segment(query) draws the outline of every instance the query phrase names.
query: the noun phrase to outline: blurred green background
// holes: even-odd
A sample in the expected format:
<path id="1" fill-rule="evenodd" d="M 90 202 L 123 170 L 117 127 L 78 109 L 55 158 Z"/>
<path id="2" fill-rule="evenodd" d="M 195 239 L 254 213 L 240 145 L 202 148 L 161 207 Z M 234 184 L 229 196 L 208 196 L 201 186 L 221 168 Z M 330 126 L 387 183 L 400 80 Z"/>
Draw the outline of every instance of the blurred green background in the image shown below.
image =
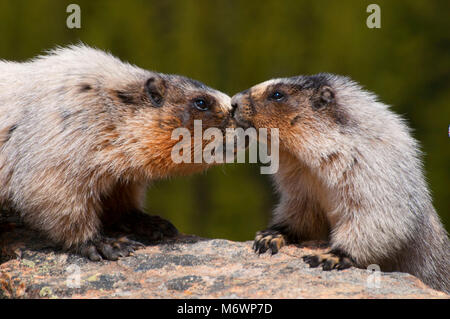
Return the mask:
<path id="1" fill-rule="evenodd" d="M 0 59 L 25 60 L 55 46 L 82 41 L 89 45 L 110 51 L 121 58 L 144 68 L 161 72 L 182 74 L 199 80 L 231 95 L 269 78 L 326 72 L 348 75 L 379 95 L 382 100 L 407 119 L 414 130 L 414 135 L 423 146 L 427 179 L 431 187 L 435 205 L 448 230 L 450 226 L 449 166 L 450 152 L 447 130 L 450 120 L 450 1 L 279 1 L 188 0 L 170 1 L 144 1 L 130 0 L 122 1 L 0 0 Z M 237 240 L 251 240 L 256 230 L 264 228 L 277 201 L 268 175 L 259 175 L 259 167 L 255 164 L 228 164 L 210 170 L 204 174 L 155 182 L 149 191 L 146 204 L 148 211 L 167 217 L 182 231 L 209 237 L 219 237 Z M 366 25 L 367 13 L 366 8 L 371 2 L 381 6 L 381 29 L 369 29 Z M 72 2 L 81 6 L 81 29 L 68 29 L 66 8 Z"/>

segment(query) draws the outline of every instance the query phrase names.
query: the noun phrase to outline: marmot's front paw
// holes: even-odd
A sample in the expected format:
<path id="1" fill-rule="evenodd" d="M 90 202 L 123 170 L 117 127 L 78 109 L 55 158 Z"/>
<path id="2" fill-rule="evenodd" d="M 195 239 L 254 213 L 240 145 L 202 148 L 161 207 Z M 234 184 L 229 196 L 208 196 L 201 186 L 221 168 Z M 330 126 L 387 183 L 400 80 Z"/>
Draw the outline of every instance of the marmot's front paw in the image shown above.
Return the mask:
<path id="1" fill-rule="evenodd" d="M 139 239 L 153 241 L 161 240 L 162 239 L 175 237 L 179 233 L 175 226 L 169 221 L 158 216 L 152 216 L 138 210 L 134 210 L 131 212 L 123 215 L 120 220 L 110 227 L 109 230 L 115 232 L 123 232 L 132 235 L 136 235 Z"/>
<path id="2" fill-rule="evenodd" d="M 129 225 L 133 234 L 144 237 L 150 240 L 160 240 L 164 238 L 170 238 L 175 237 L 178 233 L 177 228 L 169 221 L 158 216 L 153 216 L 143 213 L 135 213 L 137 214 L 131 218 L 133 219 Z"/>
<path id="3" fill-rule="evenodd" d="M 259 254 L 265 253 L 266 251 L 270 250 L 272 255 L 277 253 L 281 247 L 285 245 L 286 242 L 284 236 L 280 232 L 275 230 L 268 229 L 261 231 L 257 232 L 254 242 L 253 247 L 254 251 Z"/>
<path id="4" fill-rule="evenodd" d="M 99 237 L 99 239 L 93 240 L 87 243 L 82 245 L 79 249 L 79 253 L 83 256 L 88 258 L 92 261 L 99 261 L 103 259 L 110 260 L 118 260 L 119 257 L 124 257 L 128 256 L 137 249 L 144 247 L 144 245 L 138 242 L 130 240 L 125 237 L 115 239 L 104 237 Z"/>
<path id="5" fill-rule="evenodd" d="M 309 264 L 312 269 L 322 264 L 322 269 L 326 271 L 334 269 L 340 270 L 348 268 L 355 265 L 354 264 L 353 260 L 343 252 L 339 250 L 332 250 L 325 253 L 316 254 L 312 255 L 307 255 L 302 257 L 305 262 Z"/>

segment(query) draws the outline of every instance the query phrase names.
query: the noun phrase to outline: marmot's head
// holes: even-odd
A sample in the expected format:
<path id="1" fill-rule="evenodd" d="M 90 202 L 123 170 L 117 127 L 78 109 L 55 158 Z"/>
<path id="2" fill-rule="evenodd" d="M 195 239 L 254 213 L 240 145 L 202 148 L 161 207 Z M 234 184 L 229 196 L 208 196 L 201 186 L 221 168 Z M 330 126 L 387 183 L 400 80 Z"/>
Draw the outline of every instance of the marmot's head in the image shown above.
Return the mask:
<path id="1" fill-rule="evenodd" d="M 117 77 L 118 72 L 114 73 L 115 80 L 110 83 L 106 81 L 105 86 L 101 91 L 106 97 L 110 105 L 107 111 L 110 123 L 103 131 L 102 142 L 103 150 L 112 154 L 116 153 L 120 158 L 120 163 L 126 161 L 125 167 L 131 166 L 133 170 L 137 169 L 147 176 L 156 177 L 163 177 L 178 174 L 187 174 L 207 168 L 211 164 L 201 163 L 194 163 L 194 120 L 202 120 L 202 131 L 213 127 L 225 131 L 225 128 L 235 126 L 235 122 L 231 114 L 231 100 L 229 96 L 219 91 L 213 89 L 200 82 L 182 76 L 157 73 L 141 70 L 132 78 L 121 79 Z M 173 147 L 183 138 L 177 135 L 174 140 L 171 133 L 178 128 L 185 128 L 190 131 L 192 162 L 188 163 L 175 163 L 171 156 Z M 86 85 L 80 88 L 83 94 L 88 94 L 90 89 L 96 95 L 94 85 Z M 211 142 L 200 140 L 203 146 Z"/>
<path id="2" fill-rule="evenodd" d="M 274 79 L 258 84 L 249 89 L 235 95 L 232 99 L 234 116 L 239 126 L 246 127 L 252 126 L 256 128 L 279 129 L 280 145 L 280 150 L 303 156 L 326 156 L 332 153 L 336 147 L 340 147 L 344 141 L 339 135 L 344 134 L 354 123 L 346 104 L 341 102 L 347 100 L 346 93 L 351 95 L 359 90 L 355 83 L 346 78 L 329 74 L 319 74 L 311 76 L 300 76 L 288 78 Z"/>

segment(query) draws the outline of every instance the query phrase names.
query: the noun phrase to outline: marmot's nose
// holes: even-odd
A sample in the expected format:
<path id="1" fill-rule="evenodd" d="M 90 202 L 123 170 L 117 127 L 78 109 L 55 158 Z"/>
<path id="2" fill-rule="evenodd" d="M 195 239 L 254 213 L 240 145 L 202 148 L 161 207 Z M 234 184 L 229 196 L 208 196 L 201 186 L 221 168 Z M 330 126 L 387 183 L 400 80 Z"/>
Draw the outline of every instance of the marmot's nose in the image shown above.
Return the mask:
<path id="1" fill-rule="evenodd" d="M 243 97 L 242 93 L 238 93 L 234 95 L 231 100 L 231 105 L 234 113 L 240 106 L 242 102 L 242 97 Z"/>
<path id="2" fill-rule="evenodd" d="M 241 97 L 242 97 L 240 93 L 237 93 L 239 94 L 234 95 L 231 100 L 231 105 L 232 107 L 231 114 L 233 118 L 235 114 L 237 109 L 238 109 L 240 105 Z"/>

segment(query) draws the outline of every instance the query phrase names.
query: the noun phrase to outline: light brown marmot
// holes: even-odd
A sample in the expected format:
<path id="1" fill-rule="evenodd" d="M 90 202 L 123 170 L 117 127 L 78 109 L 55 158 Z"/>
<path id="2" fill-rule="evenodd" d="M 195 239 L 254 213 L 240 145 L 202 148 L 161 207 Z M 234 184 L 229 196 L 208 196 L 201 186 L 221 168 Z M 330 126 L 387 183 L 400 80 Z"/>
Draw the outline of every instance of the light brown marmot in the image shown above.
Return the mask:
<path id="1" fill-rule="evenodd" d="M 142 214 L 141 207 L 144 191 L 148 182 L 155 179 L 201 171 L 209 166 L 205 164 L 175 164 L 171 159 L 172 147 L 179 141 L 170 139 L 174 128 L 185 127 L 192 131 L 194 120 L 202 120 L 203 130 L 211 127 L 226 128 L 232 122 L 230 100 L 228 96 L 197 81 L 181 76 L 151 72 L 123 62 L 108 53 L 82 45 L 53 50 L 48 54 L 24 63 L 0 61 L 0 205 L 18 213 L 26 224 L 48 236 L 53 241 L 95 260 L 105 259 L 114 260 L 138 247 L 139 243 L 128 240 L 115 240 L 105 236 L 104 230 L 115 225 L 132 232 L 155 239 L 176 234 L 177 230 L 171 223 L 157 216 Z"/>

